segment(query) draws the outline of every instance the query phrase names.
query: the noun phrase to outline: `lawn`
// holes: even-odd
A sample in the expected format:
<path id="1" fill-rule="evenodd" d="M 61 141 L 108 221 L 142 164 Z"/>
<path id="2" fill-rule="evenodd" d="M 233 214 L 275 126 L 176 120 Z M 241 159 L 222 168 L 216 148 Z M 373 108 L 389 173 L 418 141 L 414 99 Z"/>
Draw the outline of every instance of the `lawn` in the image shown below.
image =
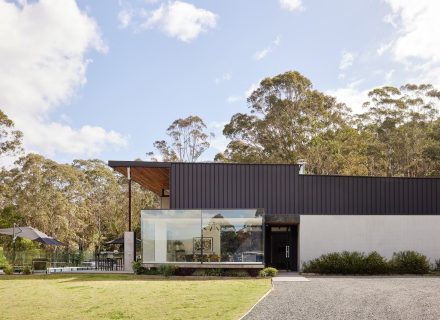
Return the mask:
<path id="1" fill-rule="evenodd" d="M 263 295 L 270 289 L 270 280 L 265 279 L 199 280 L 154 280 L 128 275 L 51 275 L 49 276 L 0 276 L 0 312 L 2 320 L 11 319 L 165 319 L 237 319 L 241 316 Z"/>

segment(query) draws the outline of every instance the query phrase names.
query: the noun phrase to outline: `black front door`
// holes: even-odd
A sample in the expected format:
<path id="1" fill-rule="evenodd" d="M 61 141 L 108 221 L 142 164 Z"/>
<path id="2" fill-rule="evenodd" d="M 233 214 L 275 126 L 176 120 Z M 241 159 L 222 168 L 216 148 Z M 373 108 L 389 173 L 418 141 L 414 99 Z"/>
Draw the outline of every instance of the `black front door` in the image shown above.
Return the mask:
<path id="1" fill-rule="evenodd" d="M 296 227 L 286 226 L 281 227 L 271 227 L 270 234 L 271 246 L 270 261 L 270 265 L 280 270 L 297 270 L 296 261 L 296 249 L 294 244 L 296 243 L 295 239 L 296 231 L 292 229 Z"/>

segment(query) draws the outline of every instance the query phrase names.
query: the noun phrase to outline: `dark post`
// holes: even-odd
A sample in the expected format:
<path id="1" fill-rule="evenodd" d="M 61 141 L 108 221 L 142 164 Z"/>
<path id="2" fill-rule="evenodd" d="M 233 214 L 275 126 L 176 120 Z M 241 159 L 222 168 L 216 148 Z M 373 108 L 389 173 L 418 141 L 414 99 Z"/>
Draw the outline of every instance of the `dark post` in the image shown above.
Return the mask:
<path id="1" fill-rule="evenodd" d="M 128 231 L 132 232 L 132 218 L 131 201 L 131 187 L 132 183 L 131 178 L 131 167 L 128 167 L 127 169 L 128 187 Z"/>

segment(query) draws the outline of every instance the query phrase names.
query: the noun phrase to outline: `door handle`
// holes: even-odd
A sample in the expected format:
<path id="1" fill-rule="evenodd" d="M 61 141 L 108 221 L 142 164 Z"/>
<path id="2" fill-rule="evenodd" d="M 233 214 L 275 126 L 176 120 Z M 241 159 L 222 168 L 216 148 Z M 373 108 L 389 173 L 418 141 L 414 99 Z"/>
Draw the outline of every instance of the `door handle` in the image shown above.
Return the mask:
<path id="1" fill-rule="evenodd" d="M 290 246 L 288 245 L 286 245 L 286 258 L 290 258 Z"/>

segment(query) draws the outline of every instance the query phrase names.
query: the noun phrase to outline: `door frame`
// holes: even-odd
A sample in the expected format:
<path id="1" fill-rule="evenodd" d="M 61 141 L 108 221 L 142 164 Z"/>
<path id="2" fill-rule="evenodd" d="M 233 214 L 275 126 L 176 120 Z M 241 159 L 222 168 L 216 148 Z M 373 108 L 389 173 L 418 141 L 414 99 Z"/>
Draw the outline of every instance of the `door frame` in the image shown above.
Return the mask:
<path id="1" fill-rule="evenodd" d="M 290 257 L 289 259 L 290 271 L 298 271 L 299 269 L 298 261 L 299 251 L 299 224 L 286 224 L 274 225 L 265 225 L 265 266 L 272 266 L 272 257 L 273 251 L 272 244 L 273 246 L 272 239 L 272 227 L 281 227 L 285 228 L 286 227 L 290 228 L 290 230 L 284 232 L 287 232 L 287 236 L 288 244 L 290 247 Z"/>

